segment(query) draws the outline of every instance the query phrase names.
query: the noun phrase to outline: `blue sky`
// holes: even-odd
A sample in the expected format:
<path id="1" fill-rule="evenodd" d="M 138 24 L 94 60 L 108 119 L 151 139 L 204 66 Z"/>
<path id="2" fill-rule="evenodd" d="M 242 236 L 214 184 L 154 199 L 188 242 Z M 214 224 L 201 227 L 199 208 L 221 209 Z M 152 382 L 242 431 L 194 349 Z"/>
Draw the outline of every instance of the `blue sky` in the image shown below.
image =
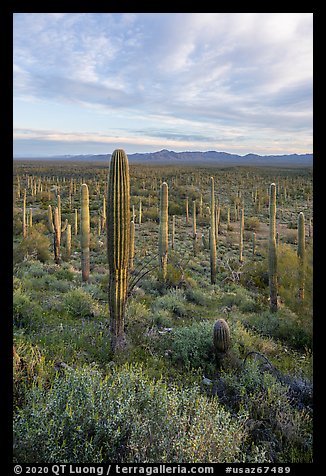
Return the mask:
<path id="1" fill-rule="evenodd" d="M 313 13 L 33 13 L 15 13 L 14 17 L 13 60 L 14 88 L 13 92 L 14 130 L 14 156 L 48 156 L 58 154 L 97 154 L 110 153 L 116 148 L 124 148 L 127 153 L 156 151 L 165 148 L 171 150 L 213 150 L 244 154 L 252 152 L 262 155 L 312 152 Z"/>

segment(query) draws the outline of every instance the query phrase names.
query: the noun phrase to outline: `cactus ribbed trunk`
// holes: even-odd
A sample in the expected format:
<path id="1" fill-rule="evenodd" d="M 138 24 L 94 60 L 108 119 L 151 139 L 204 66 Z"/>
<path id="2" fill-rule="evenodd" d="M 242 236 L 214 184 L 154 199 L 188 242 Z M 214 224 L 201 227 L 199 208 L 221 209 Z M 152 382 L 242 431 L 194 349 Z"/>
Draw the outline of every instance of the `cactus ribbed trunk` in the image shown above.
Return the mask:
<path id="1" fill-rule="evenodd" d="M 90 241 L 90 225 L 89 202 L 89 193 L 87 184 L 82 184 L 81 189 L 81 212 L 80 227 L 81 257 L 82 279 L 83 282 L 87 282 L 89 280 L 90 268 L 90 247 L 89 249 Z"/>
<path id="2" fill-rule="evenodd" d="M 113 351 L 123 348 L 125 344 L 125 333 L 124 328 L 125 310 L 127 298 L 129 257 L 130 245 L 130 182 L 128 158 L 123 149 L 116 149 L 111 156 L 108 184 L 107 209 L 107 247 L 109 270 L 109 304 L 110 318 L 111 344 Z"/>
<path id="3" fill-rule="evenodd" d="M 211 200 L 210 208 L 211 212 L 210 217 L 210 260 L 211 280 L 211 284 L 216 284 L 216 246 L 215 223 L 215 207 L 214 184 L 214 178 L 212 177 L 210 178 L 211 186 Z"/>
<path id="4" fill-rule="evenodd" d="M 305 275 L 305 218 L 303 212 L 300 212 L 298 216 L 298 246 L 297 251 L 298 261 L 299 270 L 298 268 L 299 280 L 299 288 L 298 297 L 300 301 L 304 300 Z"/>
<path id="5" fill-rule="evenodd" d="M 278 284 L 277 275 L 277 255 L 276 232 L 276 188 L 274 182 L 270 185 L 269 208 L 269 281 L 270 303 L 270 308 L 273 312 L 277 311 L 278 306 L 277 299 Z"/>
<path id="6" fill-rule="evenodd" d="M 167 274 L 168 250 L 168 186 L 166 182 L 161 183 L 160 196 L 160 211 L 159 234 L 159 256 L 160 268 L 162 273 L 162 277 L 165 282 Z"/>
<path id="7" fill-rule="evenodd" d="M 32 208 L 29 208 L 29 222 L 28 226 L 31 228 L 33 225 L 33 215 Z"/>

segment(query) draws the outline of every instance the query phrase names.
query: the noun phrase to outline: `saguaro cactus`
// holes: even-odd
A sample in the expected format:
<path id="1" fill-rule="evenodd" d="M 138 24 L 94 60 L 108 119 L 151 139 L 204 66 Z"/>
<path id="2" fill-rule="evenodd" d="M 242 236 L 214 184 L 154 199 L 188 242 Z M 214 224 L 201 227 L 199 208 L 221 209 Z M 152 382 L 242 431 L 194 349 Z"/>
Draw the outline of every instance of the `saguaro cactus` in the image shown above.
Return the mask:
<path id="1" fill-rule="evenodd" d="M 71 225 L 69 224 L 67 224 L 66 233 L 66 254 L 67 258 L 70 258 L 71 254 Z"/>
<path id="2" fill-rule="evenodd" d="M 252 234 L 252 253 L 254 257 L 256 254 L 256 234 L 254 231 Z"/>
<path id="3" fill-rule="evenodd" d="M 129 262 L 129 267 L 130 271 L 133 271 L 134 267 L 134 263 L 135 247 L 135 242 L 134 244 L 135 236 L 135 224 L 133 220 L 130 223 L 130 243 Z"/>
<path id="4" fill-rule="evenodd" d="M 89 247 L 90 243 L 90 225 L 89 202 L 89 193 L 87 184 L 83 183 L 81 186 L 81 208 L 80 231 L 81 253 L 82 282 L 87 282 L 89 278 L 90 268 L 90 251 Z"/>
<path id="5" fill-rule="evenodd" d="M 171 248 L 174 249 L 175 249 L 175 215 L 173 215 L 172 218 L 172 231 L 171 244 Z"/>
<path id="6" fill-rule="evenodd" d="M 298 216 L 298 244 L 297 253 L 299 264 L 298 262 L 299 268 L 298 270 L 299 274 L 299 289 L 298 296 L 299 300 L 303 301 L 304 297 L 305 277 L 305 218 L 303 212 L 300 212 Z"/>
<path id="7" fill-rule="evenodd" d="M 59 213 L 58 207 L 55 207 L 54 211 L 53 222 L 54 245 L 54 255 L 55 261 L 58 265 L 59 264 L 61 260 L 60 252 L 61 238 L 61 234 L 66 228 L 68 224 L 68 223 L 67 219 L 63 228 L 60 228 Z"/>
<path id="8" fill-rule="evenodd" d="M 229 327 L 227 323 L 224 319 L 218 319 L 215 324 L 213 330 L 213 341 L 214 349 L 216 354 L 223 353 L 227 352 L 229 350 L 231 341 L 230 338 L 230 331 Z"/>
<path id="9" fill-rule="evenodd" d="M 166 182 L 161 183 L 160 196 L 160 211 L 159 234 L 159 257 L 160 267 L 162 274 L 163 280 L 166 280 L 167 271 L 168 253 L 168 186 Z"/>
<path id="10" fill-rule="evenodd" d="M 27 236 L 27 228 L 26 211 L 26 189 L 24 189 L 23 200 L 23 238 L 25 239 Z"/>
<path id="11" fill-rule="evenodd" d="M 111 156 L 108 184 L 107 209 L 107 249 L 109 268 L 109 305 L 110 317 L 111 345 L 113 350 L 117 350 L 125 345 L 125 336 L 124 327 L 125 309 L 127 297 L 129 254 L 130 248 L 130 182 L 128 158 L 123 149 L 116 149 Z"/>
<path id="12" fill-rule="evenodd" d="M 187 195 L 185 204 L 186 218 L 186 225 L 188 225 L 189 221 L 189 208 L 188 197 Z"/>
<path id="13" fill-rule="evenodd" d="M 239 260 L 241 264 L 243 261 L 243 245 L 244 227 L 244 210 L 245 209 L 241 208 L 240 212 L 240 216 L 239 235 Z"/>
<path id="14" fill-rule="evenodd" d="M 214 178 L 212 177 L 210 178 L 211 186 L 211 203 L 210 208 L 211 212 L 210 217 L 210 259 L 211 279 L 211 284 L 216 284 L 216 246 L 215 223 L 215 207 L 214 184 Z"/>
<path id="15" fill-rule="evenodd" d="M 192 229 L 193 233 L 193 237 L 195 240 L 196 232 L 197 234 L 196 217 L 196 200 L 194 200 L 193 203 L 193 231 Z"/>
<path id="16" fill-rule="evenodd" d="M 278 284 L 277 275 L 277 255 L 276 232 L 276 190 L 275 183 L 270 184 L 269 209 L 269 281 L 270 303 L 270 308 L 273 312 L 277 311 L 278 306 L 277 299 Z"/>

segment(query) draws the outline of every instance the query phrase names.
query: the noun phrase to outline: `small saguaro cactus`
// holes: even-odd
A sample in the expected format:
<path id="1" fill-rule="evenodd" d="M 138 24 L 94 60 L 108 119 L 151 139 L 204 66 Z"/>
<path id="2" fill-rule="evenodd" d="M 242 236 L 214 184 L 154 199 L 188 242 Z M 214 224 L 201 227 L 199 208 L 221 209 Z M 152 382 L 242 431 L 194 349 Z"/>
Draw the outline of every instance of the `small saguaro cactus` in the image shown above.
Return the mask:
<path id="1" fill-rule="evenodd" d="M 87 184 L 83 183 L 81 186 L 81 210 L 80 217 L 81 215 L 80 224 L 80 231 L 81 253 L 82 281 L 85 282 L 89 280 L 90 268 L 90 247 L 89 249 L 90 241 L 90 225 L 89 202 L 89 193 Z"/>
<path id="2" fill-rule="evenodd" d="M 172 218 L 172 230 L 171 245 L 171 249 L 175 249 L 175 215 L 173 215 Z"/>
<path id="3" fill-rule="evenodd" d="M 25 239 L 27 236 L 27 227 L 26 210 L 26 189 L 24 189 L 23 200 L 23 238 Z"/>
<path id="4" fill-rule="evenodd" d="M 215 223 L 215 212 L 214 214 L 215 207 L 214 184 L 214 178 L 212 177 L 210 178 L 211 186 L 211 203 L 210 207 L 211 211 L 210 218 L 210 258 L 211 280 L 211 284 L 216 284 L 216 246 Z"/>
<path id="5" fill-rule="evenodd" d="M 193 203 L 193 230 L 192 228 L 193 234 L 193 238 L 195 238 L 197 231 L 196 213 L 196 200 L 194 200 Z"/>
<path id="6" fill-rule="evenodd" d="M 243 261 L 243 245 L 244 227 L 244 210 L 245 209 L 241 208 L 240 212 L 240 216 L 239 235 L 239 260 L 241 264 Z"/>
<path id="7" fill-rule="evenodd" d="M 277 297 L 278 290 L 277 267 L 277 255 L 276 232 L 276 190 L 275 183 L 270 184 L 269 209 L 269 282 L 270 304 L 270 308 L 273 312 L 277 311 L 278 306 Z"/>
<path id="8" fill-rule="evenodd" d="M 103 204 L 101 214 L 101 228 L 104 229 L 106 224 L 106 218 L 107 220 L 106 213 L 106 203 L 105 194 L 103 197 Z"/>
<path id="9" fill-rule="evenodd" d="M 231 342 L 229 325 L 227 323 L 224 319 L 218 319 L 215 323 L 213 330 L 213 341 L 214 349 L 216 354 L 225 353 L 229 350 Z"/>
<path id="10" fill-rule="evenodd" d="M 188 225 L 189 221 L 189 208 L 188 197 L 187 195 L 185 203 L 186 219 L 186 225 Z"/>
<path id="11" fill-rule="evenodd" d="M 130 249 L 130 183 L 128 157 L 123 149 L 116 149 L 112 154 L 110 162 L 110 168 L 108 182 L 107 207 L 107 249 L 109 269 L 109 288 L 108 293 L 110 318 L 111 346 L 113 351 L 121 349 L 125 346 L 125 310 L 127 298 L 128 280 L 129 253 Z"/>
<path id="12" fill-rule="evenodd" d="M 252 234 L 252 253 L 254 257 L 256 254 L 256 234 L 254 231 Z"/>
<path id="13" fill-rule="evenodd" d="M 159 257 L 160 267 L 162 274 L 163 280 L 166 280 L 167 273 L 168 251 L 168 186 L 166 182 L 161 183 L 160 198 L 160 211 L 159 234 Z"/>
<path id="14" fill-rule="evenodd" d="M 134 263 L 135 247 L 135 224 L 133 220 L 130 223 L 130 242 L 129 261 L 129 270 L 132 271 L 133 271 L 134 267 Z"/>
<path id="15" fill-rule="evenodd" d="M 142 221 L 142 202 L 140 199 L 139 204 L 139 225 L 141 225 Z"/>
<path id="16" fill-rule="evenodd" d="M 75 209 L 74 220 L 74 231 L 76 237 L 78 233 L 78 211 L 79 210 Z"/>
<path id="17" fill-rule="evenodd" d="M 67 224 L 66 233 L 66 257 L 69 258 L 70 258 L 71 254 L 71 225 L 69 224 Z"/>
<path id="18" fill-rule="evenodd" d="M 300 212 L 298 216 L 298 243 L 297 254 L 299 263 L 298 264 L 299 284 L 299 288 L 298 297 L 300 301 L 304 300 L 305 275 L 305 218 L 303 212 Z"/>

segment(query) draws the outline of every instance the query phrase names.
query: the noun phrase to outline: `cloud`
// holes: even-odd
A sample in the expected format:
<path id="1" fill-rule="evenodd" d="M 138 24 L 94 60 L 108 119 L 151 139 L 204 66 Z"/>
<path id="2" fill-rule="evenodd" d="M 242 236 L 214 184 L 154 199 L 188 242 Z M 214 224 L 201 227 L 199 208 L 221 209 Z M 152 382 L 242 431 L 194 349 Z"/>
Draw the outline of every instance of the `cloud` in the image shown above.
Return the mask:
<path id="1" fill-rule="evenodd" d="M 167 138 L 197 137 L 199 143 L 206 134 L 214 138 L 213 129 L 221 129 L 221 136 L 230 137 L 226 128 L 238 130 L 233 138 L 249 135 L 257 138 L 257 129 L 270 134 L 312 133 L 312 14 L 277 13 L 198 13 L 156 14 L 152 13 L 122 14 L 65 13 L 57 14 L 15 14 L 14 23 L 14 101 L 51 101 L 63 104 L 75 104 L 85 108 L 85 114 L 91 107 L 103 112 L 119 112 L 128 115 L 129 134 L 136 136 L 139 129 L 138 117 L 155 118 L 152 131 L 170 121 L 177 130 L 166 129 L 161 132 Z M 111 117 L 108 127 L 115 129 Z M 54 128 L 48 117 L 49 128 Z"/>

